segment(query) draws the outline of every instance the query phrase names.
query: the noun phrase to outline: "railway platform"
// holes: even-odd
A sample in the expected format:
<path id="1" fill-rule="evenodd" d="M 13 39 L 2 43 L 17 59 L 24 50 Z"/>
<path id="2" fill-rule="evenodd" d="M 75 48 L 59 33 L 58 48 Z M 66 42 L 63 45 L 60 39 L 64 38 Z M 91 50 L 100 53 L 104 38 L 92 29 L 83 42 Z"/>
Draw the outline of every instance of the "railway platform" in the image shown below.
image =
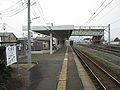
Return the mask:
<path id="1" fill-rule="evenodd" d="M 80 63 L 75 54 L 72 50 L 70 46 L 65 46 L 56 51 L 52 54 L 33 54 L 32 57 L 32 61 L 39 62 L 35 66 L 30 69 L 30 80 L 31 82 L 27 89 L 28 90 L 96 90 L 95 86 L 93 84 L 87 75 L 87 74 Z"/>

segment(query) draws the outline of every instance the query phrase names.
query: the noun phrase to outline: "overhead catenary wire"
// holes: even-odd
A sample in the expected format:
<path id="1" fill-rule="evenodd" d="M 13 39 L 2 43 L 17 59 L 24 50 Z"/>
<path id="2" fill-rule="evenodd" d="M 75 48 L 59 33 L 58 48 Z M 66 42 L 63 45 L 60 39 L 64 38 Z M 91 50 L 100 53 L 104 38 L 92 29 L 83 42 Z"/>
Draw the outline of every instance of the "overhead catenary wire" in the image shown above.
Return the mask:
<path id="1" fill-rule="evenodd" d="M 104 0 L 100 6 L 95 12 L 96 13 L 103 5 L 106 1 L 107 0 Z"/>
<path id="2" fill-rule="evenodd" d="M 96 16 L 93 17 L 90 21 L 90 22 L 98 16 L 105 8 L 111 4 L 114 0 L 112 0 L 101 10 L 99 10 L 101 11 L 97 13 Z"/>
<path id="3" fill-rule="evenodd" d="M 93 20 L 105 9 L 115 0 L 111 0 L 108 4 L 103 7 L 92 19 L 87 23 L 89 23 Z"/>
<path id="4" fill-rule="evenodd" d="M 112 12 L 114 9 L 116 9 L 120 4 L 119 2 L 117 5 L 114 6 L 112 9 L 109 10 L 107 13 L 105 13 L 106 14 L 101 17 L 95 22 L 103 20 L 104 17 L 107 16 L 110 12 Z M 112 24 L 113 22 L 109 24 Z M 114 21 L 115 22 L 115 21 Z"/>
<path id="5" fill-rule="evenodd" d="M 106 1 L 107 0 L 104 0 L 102 3 L 97 9 L 91 16 L 85 24 L 87 24 L 91 19 L 97 12 L 103 5 Z"/>
<path id="6" fill-rule="evenodd" d="M 114 24 L 120 21 L 120 18 L 111 23 L 112 24 Z"/>

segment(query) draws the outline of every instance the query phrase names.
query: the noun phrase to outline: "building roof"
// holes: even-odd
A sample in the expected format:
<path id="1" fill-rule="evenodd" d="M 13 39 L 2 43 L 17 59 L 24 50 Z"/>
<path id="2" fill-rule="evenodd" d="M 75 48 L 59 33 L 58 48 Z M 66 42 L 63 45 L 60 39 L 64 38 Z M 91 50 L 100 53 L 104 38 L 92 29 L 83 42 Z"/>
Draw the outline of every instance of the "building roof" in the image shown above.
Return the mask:
<path id="1" fill-rule="evenodd" d="M 16 37 L 12 32 L 0 32 L 0 36 L 6 36 L 6 37 L 12 34 Z"/>
<path id="2" fill-rule="evenodd" d="M 11 32 L 0 32 L 0 36 L 8 36 L 13 33 Z"/>

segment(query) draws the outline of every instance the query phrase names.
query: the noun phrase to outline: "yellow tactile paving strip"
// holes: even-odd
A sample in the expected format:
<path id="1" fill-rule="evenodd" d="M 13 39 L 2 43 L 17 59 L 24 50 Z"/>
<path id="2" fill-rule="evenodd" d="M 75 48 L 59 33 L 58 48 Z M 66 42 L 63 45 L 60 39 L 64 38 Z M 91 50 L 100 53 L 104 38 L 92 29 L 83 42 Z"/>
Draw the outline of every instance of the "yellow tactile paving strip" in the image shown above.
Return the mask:
<path id="1" fill-rule="evenodd" d="M 66 85 L 67 73 L 67 69 L 68 55 L 68 47 L 67 47 L 64 60 L 63 63 L 62 69 L 59 77 L 59 81 L 57 86 L 57 90 L 66 90 Z"/>

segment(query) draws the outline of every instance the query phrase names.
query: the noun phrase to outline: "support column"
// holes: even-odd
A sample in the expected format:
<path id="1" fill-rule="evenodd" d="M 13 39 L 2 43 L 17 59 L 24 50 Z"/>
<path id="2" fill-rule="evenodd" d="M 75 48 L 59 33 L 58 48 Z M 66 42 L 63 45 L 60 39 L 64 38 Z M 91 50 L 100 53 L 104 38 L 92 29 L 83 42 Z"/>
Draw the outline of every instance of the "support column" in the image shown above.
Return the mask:
<path id="1" fill-rule="evenodd" d="M 56 45 L 58 45 L 58 39 L 56 37 Z"/>
<path id="2" fill-rule="evenodd" d="M 50 54 L 54 53 L 52 51 L 52 31 L 50 31 Z"/>
<path id="3" fill-rule="evenodd" d="M 110 23 L 108 26 L 108 45 L 110 45 Z"/>

